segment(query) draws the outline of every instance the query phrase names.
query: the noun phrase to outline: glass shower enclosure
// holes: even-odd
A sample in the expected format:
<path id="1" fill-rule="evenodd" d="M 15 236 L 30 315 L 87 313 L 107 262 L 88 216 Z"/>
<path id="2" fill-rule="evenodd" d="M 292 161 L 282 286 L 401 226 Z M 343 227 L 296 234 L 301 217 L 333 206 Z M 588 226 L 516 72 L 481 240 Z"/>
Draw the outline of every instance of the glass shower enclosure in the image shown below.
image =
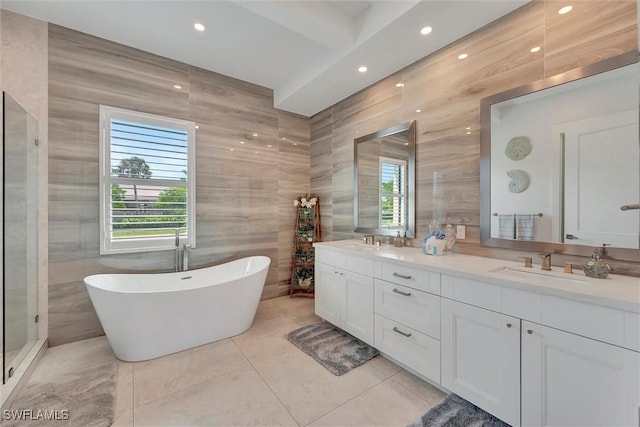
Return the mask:
<path id="1" fill-rule="evenodd" d="M 3 384 L 11 377 L 37 339 L 37 320 L 38 262 L 37 235 L 38 225 L 38 122 L 8 94 L 3 91 L 3 191 L 3 290 L 2 294 Z"/>

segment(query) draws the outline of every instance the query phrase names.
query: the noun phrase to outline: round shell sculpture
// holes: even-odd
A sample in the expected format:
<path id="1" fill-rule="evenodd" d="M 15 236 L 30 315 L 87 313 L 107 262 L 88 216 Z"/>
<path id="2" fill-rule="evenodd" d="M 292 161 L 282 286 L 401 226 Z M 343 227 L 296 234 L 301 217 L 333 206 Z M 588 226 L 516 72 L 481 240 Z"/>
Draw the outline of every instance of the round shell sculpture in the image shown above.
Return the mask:
<path id="1" fill-rule="evenodd" d="M 510 192 L 515 193 L 519 193 L 525 191 L 529 185 L 529 178 L 528 174 L 524 171 L 520 170 L 511 170 L 507 171 L 507 175 L 512 179 L 509 183 L 508 187 Z"/>
<path id="2" fill-rule="evenodd" d="M 511 139 L 507 144 L 505 150 L 505 154 L 509 159 L 514 160 L 521 160 L 531 153 L 532 150 L 531 143 L 528 137 L 524 136 L 519 136 Z"/>

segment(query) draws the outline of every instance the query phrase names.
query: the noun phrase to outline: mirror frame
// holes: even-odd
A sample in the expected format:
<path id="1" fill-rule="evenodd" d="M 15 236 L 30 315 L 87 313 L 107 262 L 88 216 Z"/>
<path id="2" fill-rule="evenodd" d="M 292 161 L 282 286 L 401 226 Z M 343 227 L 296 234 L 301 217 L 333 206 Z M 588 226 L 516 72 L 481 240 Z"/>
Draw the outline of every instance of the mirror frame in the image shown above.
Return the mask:
<path id="1" fill-rule="evenodd" d="M 480 117 L 481 121 L 480 146 L 481 150 L 480 161 L 480 240 L 481 246 L 538 251 L 586 257 L 591 256 L 595 246 L 580 245 L 537 241 L 527 241 L 491 238 L 491 190 L 490 186 L 491 178 L 491 105 L 500 102 L 532 93 L 583 78 L 588 77 L 635 63 L 638 64 L 638 51 L 633 51 L 593 64 L 572 70 L 483 98 L 480 105 Z M 640 262 L 640 250 L 636 249 L 615 248 L 611 247 L 606 250 L 608 258 L 626 261 Z"/>
<path id="2" fill-rule="evenodd" d="M 408 185 L 407 196 L 407 223 L 406 232 L 408 238 L 415 238 L 415 208 L 416 204 L 415 199 L 416 194 L 415 189 L 415 156 L 416 134 L 416 120 L 382 130 L 354 139 L 354 156 L 353 160 L 354 172 L 354 232 L 359 232 L 363 233 L 387 236 L 395 236 L 398 230 L 394 229 L 367 228 L 359 226 L 359 202 L 358 179 L 358 145 L 361 143 L 381 138 L 401 132 L 408 131 L 408 144 L 407 181 Z"/>

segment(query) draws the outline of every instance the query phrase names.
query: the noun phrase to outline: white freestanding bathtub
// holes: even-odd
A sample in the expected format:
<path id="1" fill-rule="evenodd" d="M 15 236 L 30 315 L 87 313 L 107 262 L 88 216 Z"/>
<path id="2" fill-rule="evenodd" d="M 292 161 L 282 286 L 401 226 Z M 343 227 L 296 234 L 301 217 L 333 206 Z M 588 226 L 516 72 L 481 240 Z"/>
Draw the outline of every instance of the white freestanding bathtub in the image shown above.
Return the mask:
<path id="1" fill-rule="evenodd" d="M 108 339 L 116 356 L 123 361 L 141 361 L 155 358 L 240 334 L 251 327 L 270 265 L 271 260 L 264 256 L 255 256 L 232 261 L 221 265 L 183 272 L 156 274 L 102 274 L 83 278 L 91 300 Z"/>

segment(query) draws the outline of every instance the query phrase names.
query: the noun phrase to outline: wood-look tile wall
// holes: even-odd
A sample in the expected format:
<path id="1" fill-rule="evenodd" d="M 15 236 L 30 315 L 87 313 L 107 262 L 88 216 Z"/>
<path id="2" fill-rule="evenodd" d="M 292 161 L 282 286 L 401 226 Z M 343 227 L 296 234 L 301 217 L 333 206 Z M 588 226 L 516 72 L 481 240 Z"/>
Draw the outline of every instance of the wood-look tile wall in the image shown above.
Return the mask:
<path id="1" fill-rule="evenodd" d="M 98 111 L 101 104 L 194 121 L 200 126 L 197 132 L 196 198 L 197 202 L 197 247 L 191 254 L 190 265 L 194 267 L 211 265 L 249 255 L 267 255 L 273 260 L 262 298 L 281 295 L 287 292 L 292 249 L 294 221 L 293 198 L 309 191 L 309 150 L 310 146 L 309 119 L 274 109 L 271 90 L 51 24 L 49 30 L 49 334 L 51 346 L 100 335 L 103 333 L 82 281 L 83 277 L 97 273 L 170 271 L 173 267 L 173 251 L 103 256 L 99 255 L 98 152 Z M 174 84 L 182 85 L 182 90 L 173 89 Z"/>
<path id="2" fill-rule="evenodd" d="M 355 138 L 407 121 L 417 120 L 416 174 L 417 186 L 417 237 L 426 234 L 433 210 L 433 175 L 435 171 L 444 175 L 444 206 L 447 217 L 454 223 L 467 225 L 466 242 L 458 244 L 457 251 L 492 257 L 511 259 L 525 254 L 507 250 L 484 248 L 479 243 L 480 199 L 479 169 L 480 151 L 480 130 L 479 109 L 482 98 L 562 72 L 606 59 L 638 48 L 636 0 L 574 2 L 573 12 L 560 16 L 557 11 L 565 2 L 549 0 L 531 2 L 516 11 L 388 77 L 312 117 L 311 122 L 311 190 L 321 195 L 324 201 L 324 235 L 327 239 L 336 240 L 354 237 L 353 224 L 352 143 Z M 620 263 L 615 267 L 633 274 L 640 274 L 640 266 L 636 263 Z M 456 58 L 463 52 L 470 56 L 464 60 Z M 530 51 L 535 45 L 542 48 L 536 54 Z M 556 263 L 572 257 L 556 257 Z M 405 87 L 395 87 L 401 81 Z"/>

